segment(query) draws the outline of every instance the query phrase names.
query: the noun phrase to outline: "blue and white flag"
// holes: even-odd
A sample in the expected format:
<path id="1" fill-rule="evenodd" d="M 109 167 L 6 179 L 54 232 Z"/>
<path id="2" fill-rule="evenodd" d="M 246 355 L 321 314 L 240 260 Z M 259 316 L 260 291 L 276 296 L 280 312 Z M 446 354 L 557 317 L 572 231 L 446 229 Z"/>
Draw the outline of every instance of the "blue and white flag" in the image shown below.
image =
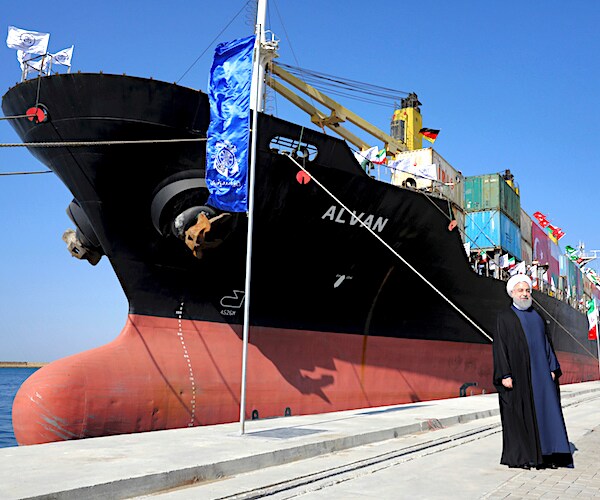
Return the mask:
<path id="1" fill-rule="evenodd" d="M 418 165 L 410 158 L 403 158 L 399 160 L 389 162 L 388 166 L 392 171 L 392 173 L 397 172 L 404 172 L 421 178 L 433 180 L 437 180 L 437 168 L 436 164 L 424 165 Z"/>
<path id="2" fill-rule="evenodd" d="M 8 47 L 28 53 L 37 54 L 46 54 L 50 35 L 49 33 L 42 33 L 34 31 L 20 29 L 13 26 L 8 26 L 8 34 L 6 42 Z"/>
<path id="3" fill-rule="evenodd" d="M 248 174 L 248 156 L 250 128 L 250 94 L 252 75 L 253 53 L 256 36 L 253 36 L 219 44 L 216 48 L 209 79 L 208 91 L 210 106 L 210 123 L 207 133 L 206 181 L 210 194 L 207 204 L 223 210 L 238 212 L 247 212 L 248 200 L 247 178 Z"/>
<path id="4" fill-rule="evenodd" d="M 53 64 L 57 64 L 66 66 L 70 67 L 73 53 L 74 45 L 69 48 L 63 49 L 51 55 L 52 60 Z"/>
<path id="5" fill-rule="evenodd" d="M 19 62 L 21 70 L 22 70 L 27 78 L 29 75 L 40 74 L 44 75 L 48 74 L 49 66 L 49 58 L 45 55 L 40 55 L 27 53 L 17 49 L 17 59 Z"/>

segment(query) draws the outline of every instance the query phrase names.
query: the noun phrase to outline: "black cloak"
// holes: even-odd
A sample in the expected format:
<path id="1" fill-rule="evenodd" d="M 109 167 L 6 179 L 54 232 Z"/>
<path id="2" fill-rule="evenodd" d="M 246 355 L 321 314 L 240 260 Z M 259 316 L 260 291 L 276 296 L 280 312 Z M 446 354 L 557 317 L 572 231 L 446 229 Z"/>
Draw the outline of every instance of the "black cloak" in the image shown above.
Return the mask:
<path id="1" fill-rule="evenodd" d="M 529 347 L 525 333 L 517 314 L 510 309 L 498 314 L 497 331 L 493 344 L 493 355 L 494 367 L 493 382 L 498 392 L 503 434 L 503 449 L 500 463 L 514 467 L 526 465 L 537 466 L 545 465 L 541 447 L 532 384 Z M 546 461 L 552 458 L 552 461 L 564 466 L 573 464 L 571 453 L 558 457 L 546 457 Z M 502 384 L 502 378 L 510 374 L 513 380 L 513 389 L 507 389 Z M 560 367 L 555 372 L 555 385 L 558 393 L 558 380 L 561 374 Z M 545 333 L 553 353 L 553 345 Z"/>

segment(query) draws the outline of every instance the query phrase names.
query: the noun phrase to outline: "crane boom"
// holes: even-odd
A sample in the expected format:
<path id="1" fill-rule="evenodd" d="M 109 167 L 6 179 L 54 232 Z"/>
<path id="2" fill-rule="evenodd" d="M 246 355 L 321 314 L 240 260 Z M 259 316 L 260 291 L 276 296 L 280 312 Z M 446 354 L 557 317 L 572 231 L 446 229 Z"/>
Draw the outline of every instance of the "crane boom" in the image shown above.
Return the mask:
<path id="1" fill-rule="evenodd" d="M 367 149 L 370 147 L 364 141 L 337 123 L 332 123 L 322 112 L 276 80 L 270 79 L 266 83 L 277 92 L 298 107 L 309 114 L 312 122 L 322 127 L 327 127 L 334 131 L 349 142 L 357 147 L 361 149 Z"/>
<path id="2" fill-rule="evenodd" d="M 388 152 L 394 154 L 408 149 L 404 143 L 392 137 L 310 85 L 299 79 L 272 62 L 268 67 L 272 73 L 324 106 L 331 110 L 331 114 L 326 116 L 309 103 L 295 94 L 295 93 L 272 78 L 266 80 L 268 85 L 287 99 L 311 115 L 311 122 L 321 126 L 326 126 L 334 131 L 359 148 L 365 149 L 370 146 L 350 132 L 339 125 L 346 120 L 352 123 L 384 143 Z"/>

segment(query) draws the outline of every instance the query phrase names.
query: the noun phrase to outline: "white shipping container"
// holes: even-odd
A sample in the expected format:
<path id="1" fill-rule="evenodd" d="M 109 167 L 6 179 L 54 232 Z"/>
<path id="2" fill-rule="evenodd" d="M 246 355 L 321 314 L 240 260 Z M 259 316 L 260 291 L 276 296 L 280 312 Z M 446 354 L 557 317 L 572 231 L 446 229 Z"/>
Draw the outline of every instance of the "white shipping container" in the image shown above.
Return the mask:
<path id="1" fill-rule="evenodd" d="M 532 244 L 532 220 L 526 212 L 521 208 L 520 221 L 521 236 L 525 241 L 529 243 L 530 247 Z"/>
<path id="2" fill-rule="evenodd" d="M 462 173 L 451 166 L 444 158 L 431 148 L 424 148 L 419 150 L 400 152 L 396 154 L 396 160 L 400 160 L 409 157 L 414 167 L 425 167 L 431 165 L 435 165 L 437 174 L 437 179 L 435 181 L 404 172 L 392 171 L 392 184 L 402 186 L 416 187 L 416 189 L 439 194 L 449 199 L 462 209 L 464 206 L 464 177 Z"/>

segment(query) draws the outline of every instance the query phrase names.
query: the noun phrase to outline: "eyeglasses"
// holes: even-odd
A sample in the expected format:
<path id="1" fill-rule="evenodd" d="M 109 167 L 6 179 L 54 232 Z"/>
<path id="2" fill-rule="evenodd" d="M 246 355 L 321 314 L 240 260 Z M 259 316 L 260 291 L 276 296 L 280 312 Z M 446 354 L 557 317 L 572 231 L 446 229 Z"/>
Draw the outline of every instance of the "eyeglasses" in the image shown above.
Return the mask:
<path id="1" fill-rule="evenodd" d="M 528 288 L 514 288 L 513 291 L 517 293 L 531 293 L 531 290 Z"/>

